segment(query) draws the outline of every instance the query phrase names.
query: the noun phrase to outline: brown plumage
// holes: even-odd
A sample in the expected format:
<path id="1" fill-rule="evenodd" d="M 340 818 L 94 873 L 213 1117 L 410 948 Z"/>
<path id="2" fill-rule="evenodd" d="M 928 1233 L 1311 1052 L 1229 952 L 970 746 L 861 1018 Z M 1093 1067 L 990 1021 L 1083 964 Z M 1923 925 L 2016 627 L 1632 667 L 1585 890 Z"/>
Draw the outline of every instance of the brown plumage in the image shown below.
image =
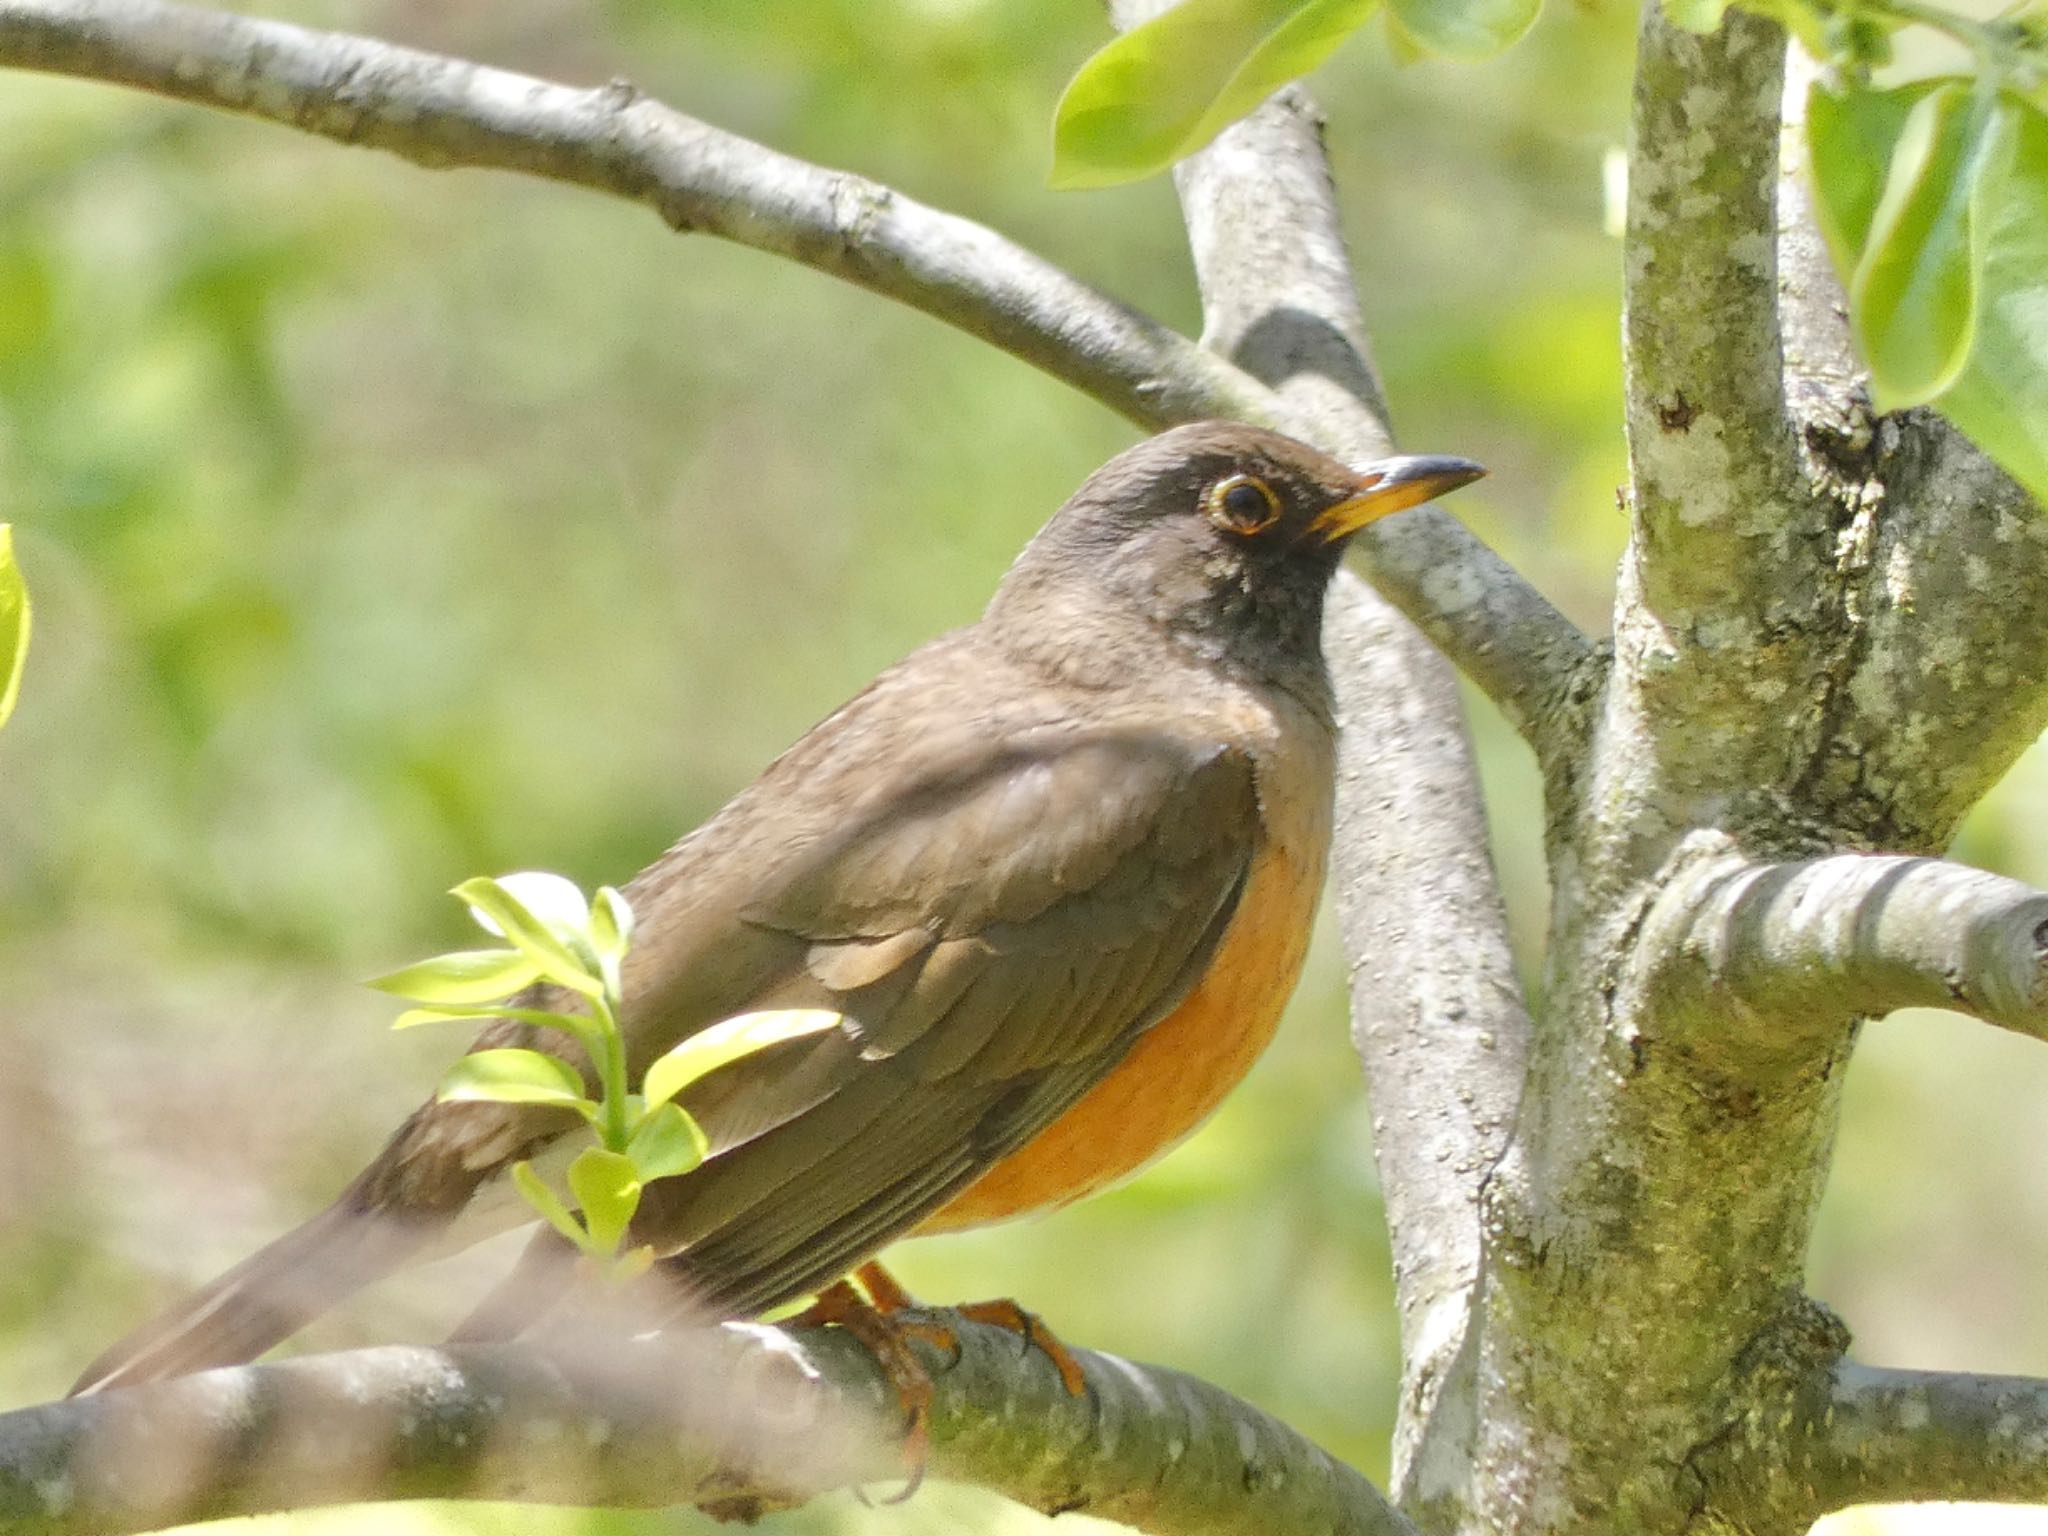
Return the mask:
<path id="1" fill-rule="evenodd" d="M 635 1229 L 690 1296 L 716 1315 L 748 1316 L 819 1289 L 906 1232 L 964 1226 L 1065 1203 L 1131 1171 L 1196 1125 L 1265 1046 L 1302 962 L 1328 841 L 1334 739 L 1319 633 L 1323 594 L 1350 533 L 1375 517 L 1464 483 L 1480 471 L 1459 459 L 1393 459 L 1354 470 L 1278 434 L 1206 422 L 1162 434 L 1120 455 L 1087 481 L 1023 552 L 980 621 L 922 647 L 804 737 L 725 807 L 627 886 L 639 926 L 625 972 L 625 1025 L 634 1073 L 689 1033 L 753 1008 L 820 1005 L 844 1014 L 843 1029 L 786 1043 L 706 1077 L 684 1100 L 712 1137 L 713 1157 L 695 1173 L 649 1187 Z M 95 1362 L 81 1392 L 252 1358 L 364 1283 L 470 1234 L 464 1208 L 492 1206 L 503 1169 L 581 1123 L 547 1108 L 427 1103 L 326 1212 L 272 1244 Z M 547 1244 L 463 1329 L 471 1338 L 517 1332 L 547 1289 Z M 518 1025 L 498 1024 L 477 1043 L 572 1049 Z"/>

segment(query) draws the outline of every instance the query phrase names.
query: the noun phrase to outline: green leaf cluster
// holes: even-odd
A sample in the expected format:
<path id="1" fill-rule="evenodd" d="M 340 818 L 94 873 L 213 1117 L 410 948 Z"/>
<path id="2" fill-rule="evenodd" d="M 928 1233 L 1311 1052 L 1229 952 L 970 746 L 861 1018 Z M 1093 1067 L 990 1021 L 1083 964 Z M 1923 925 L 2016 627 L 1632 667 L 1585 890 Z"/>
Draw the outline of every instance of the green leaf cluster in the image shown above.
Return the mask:
<path id="1" fill-rule="evenodd" d="M 1343 40 L 1369 20 L 1379 0 L 1181 0 L 1177 5 L 1117 38 L 1085 61 L 1068 85 L 1055 113 L 1052 186 L 1064 188 L 1102 187 L 1154 174 L 1203 146 L 1282 86 L 1318 67 Z M 1403 51 L 1467 60 L 1486 57 L 1516 40 L 1534 22 L 1541 0 L 1389 0 L 1389 26 Z"/>
<path id="2" fill-rule="evenodd" d="M 378 978 L 370 985 L 424 1004 L 401 1015 L 394 1028 L 454 1019 L 507 1019 L 566 1034 L 587 1057 L 596 1092 L 577 1069 L 557 1054 L 515 1046 L 474 1050 L 457 1061 L 441 1082 L 439 1099 L 559 1107 L 581 1116 L 595 1137 L 566 1169 L 567 1199 L 525 1161 L 511 1169 L 515 1185 L 537 1214 L 618 1282 L 645 1272 L 655 1257 L 647 1247 L 623 1248 L 646 1183 L 691 1172 L 710 1154 L 706 1135 L 675 1099 L 698 1079 L 766 1046 L 837 1027 L 841 1016 L 827 1010 L 782 1010 L 749 1014 L 722 1021 L 682 1042 L 648 1066 L 639 1093 L 630 1090 L 622 1028 L 622 964 L 633 937 L 633 914 L 623 894 L 604 886 L 589 901 L 571 881 L 547 872 L 524 872 L 494 879 L 472 878 L 453 889 L 485 931 L 508 941 L 505 947 L 449 952 Z M 581 1000 L 584 1012 L 547 1007 L 547 992 L 520 997 L 538 984 L 554 986 Z"/>
<path id="3" fill-rule="evenodd" d="M 1981 78 L 1945 77 L 1887 91 L 1815 89 L 1808 108 L 1808 132 L 1820 223 L 1848 290 L 1852 323 L 1881 409 L 1934 403 L 2041 500 L 2048 501 L 2048 116 L 2034 99 Z"/>

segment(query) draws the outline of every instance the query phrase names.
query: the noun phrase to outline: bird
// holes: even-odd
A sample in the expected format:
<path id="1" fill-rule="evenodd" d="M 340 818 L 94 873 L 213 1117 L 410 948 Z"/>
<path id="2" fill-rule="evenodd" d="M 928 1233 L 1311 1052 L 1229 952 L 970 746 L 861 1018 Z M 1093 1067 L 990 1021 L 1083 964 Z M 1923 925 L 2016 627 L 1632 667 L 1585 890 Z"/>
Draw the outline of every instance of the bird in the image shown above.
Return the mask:
<path id="1" fill-rule="evenodd" d="M 1441 495 L 1485 473 L 1465 458 L 1409 454 L 1352 465 L 1263 427 L 1211 420 L 1164 430 L 1115 456 L 1086 480 L 1018 555 L 979 620 L 921 646 L 798 740 L 733 799 L 626 885 L 636 933 L 624 964 L 622 1024 L 633 1078 L 679 1041 L 719 1021 L 762 1008 L 829 1008 L 837 1025 L 746 1056 L 699 1080 L 681 1100 L 708 1136 L 706 1162 L 645 1189 L 631 1234 L 703 1316 L 749 1319 L 842 1285 L 899 1236 L 952 1231 L 1064 1206 L 1134 1173 L 1200 1125 L 1267 1046 L 1303 963 L 1331 840 L 1336 725 L 1319 632 L 1327 588 L 1354 533 L 1380 517 Z M 429 1101 L 408 1117 L 334 1203 L 103 1353 L 73 1390 L 95 1392 L 252 1360 L 373 1280 L 518 1219 L 506 1172 L 582 1124 L 551 1106 Z M 516 1336 L 548 1288 L 504 1282 L 457 1336 Z M 472 1046 L 548 1049 L 588 1071 L 565 1038 L 499 1019 Z M 516 1270 L 545 1275 L 546 1228 Z M 525 1005 L 564 1007 L 541 986 Z"/>

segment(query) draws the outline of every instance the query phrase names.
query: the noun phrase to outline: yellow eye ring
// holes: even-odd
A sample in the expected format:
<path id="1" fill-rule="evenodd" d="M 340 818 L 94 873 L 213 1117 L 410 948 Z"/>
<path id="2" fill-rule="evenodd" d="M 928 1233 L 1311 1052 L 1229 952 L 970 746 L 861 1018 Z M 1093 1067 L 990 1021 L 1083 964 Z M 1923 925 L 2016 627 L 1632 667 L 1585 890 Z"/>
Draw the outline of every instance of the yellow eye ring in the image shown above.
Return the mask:
<path id="1" fill-rule="evenodd" d="M 1232 475 L 1212 485 L 1204 496 L 1204 509 L 1211 522 L 1224 530 L 1243 535 L 1258 533 L 1276 521 L 1281 513 L 1280 497 L 1263 481 L 1252 475 Z"/>

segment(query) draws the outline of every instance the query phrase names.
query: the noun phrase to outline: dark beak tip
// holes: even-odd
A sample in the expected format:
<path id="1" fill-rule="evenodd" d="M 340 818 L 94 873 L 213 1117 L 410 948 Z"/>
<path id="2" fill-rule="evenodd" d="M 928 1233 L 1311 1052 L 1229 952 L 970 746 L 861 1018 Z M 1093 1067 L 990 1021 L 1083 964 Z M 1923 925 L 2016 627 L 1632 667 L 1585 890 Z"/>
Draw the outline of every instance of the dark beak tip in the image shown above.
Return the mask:
<path id="1" fill-rule="evenodd" d="M 1452 455 L 1403 455 L 1360 467 L 1361 474 L 1374 476 L 1381 488 L 1407 484 L 1435 486 L 1439 495 L 1488 476 L 1486 467 L 1472 460 Z"/>

